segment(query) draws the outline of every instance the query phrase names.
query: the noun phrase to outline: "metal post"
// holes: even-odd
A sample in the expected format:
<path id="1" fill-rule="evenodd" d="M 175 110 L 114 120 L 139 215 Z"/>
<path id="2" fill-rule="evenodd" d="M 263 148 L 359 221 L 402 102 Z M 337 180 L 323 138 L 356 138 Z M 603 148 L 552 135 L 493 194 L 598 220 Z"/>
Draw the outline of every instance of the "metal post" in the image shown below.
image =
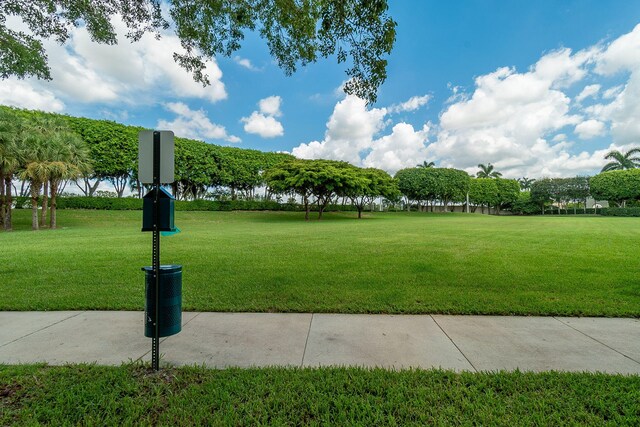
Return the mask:
<path id="1" fill-rule="evenodd" d="M 158 222 L 159 224 L 159 201 L 160 179 L 160 132 L 154 131 L 153 136 L 153 187 L 154 191 L 153 218 L 153 240 L 152 259 L 155 283 L 154 285 L 155 291 L 155 309 L 153 322 L 154 332 L 152 339 L 152 369 L 158 372 L 159 368 L 159 293 L 160 259 L 160 236 Z"/>

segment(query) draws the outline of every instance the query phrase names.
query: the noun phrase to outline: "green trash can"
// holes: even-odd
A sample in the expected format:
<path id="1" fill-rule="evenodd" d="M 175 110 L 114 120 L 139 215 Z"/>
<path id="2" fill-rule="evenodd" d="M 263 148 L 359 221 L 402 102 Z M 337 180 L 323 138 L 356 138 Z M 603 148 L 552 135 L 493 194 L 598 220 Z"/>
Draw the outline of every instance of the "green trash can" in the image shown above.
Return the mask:
<path id="1" fill-rule="evenodd" d="M 160 308 L 159 317 L 158 337 L 164 337 L 176 334 L 181 331 L 182 315 L 181 309 L 182 297 L 182 265 L 160 265 L 159 293 L 158 303 Z M 155 338 L 155 332 L 153 324 L 156 310 L 155 303 L 155 284 L 154 271 L 153 267 L 143 267 L 142 270 L 145 271 L 145 294 L 146 298 L 145 305 L 145 337 Z"/>

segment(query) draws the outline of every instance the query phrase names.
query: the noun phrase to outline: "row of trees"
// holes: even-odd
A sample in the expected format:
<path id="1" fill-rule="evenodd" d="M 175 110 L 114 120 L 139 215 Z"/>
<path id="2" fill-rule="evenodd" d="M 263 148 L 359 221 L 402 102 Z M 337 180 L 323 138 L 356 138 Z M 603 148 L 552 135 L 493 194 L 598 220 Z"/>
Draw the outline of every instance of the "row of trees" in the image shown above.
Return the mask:
<path id="1" fill-rule="evenodd" d="M 70 130 L 65 121 L 58 117 L 39 115 L 26 120 L 18 112 L 7 109 L 0 109 L 0 222 L 5 230 L 12 230 L 12 217 L 13 179 L 17 177 L 25 183 L 31 197 L 32 207 L 32 226 L 34 230 L 47 224 L 47 213 L 49 213 L 49 228 L 56 228 L 56 198 L 61 185 L 65 180 L 76 179 L 91 172 L 91 162 L 87 145 L 77 134 Z M 41 193 L 43 194 L 41 215 L 38 219 L 38 203 Z"/>
<path id="2" fill-rule="evenodd" d="M 555 203 L 557 207 L 566 206 L 572 202 L 575 210 L 578 203 L 583 203 L 584 209 L 586 209 L 587 198 L 591 196 L 590 183 L 590 177 L 578 177 L 568 178 L 546 178 L 537 180 L 531 184 L 530 198 L 532 202 L 539 204 L 543 215 L 545 212 L 545 206 L 550 203 Z"/>
<path id="3" fill-rule="evenodd" d="M 0 223 L 7 229 L 11 229 L 11 209 L 13 196 L 30 196 L 35 219 L 40 199 L 43 207 L 40 221 L 33 220 L 33 229 L 46 225 L 47 210 L 50 212 L 50 227 L 56 227 L 55 200 L 59 190 L 69 182 L 74 183 L 85 196 L 94 196 L 101 182 L 108 182 L 112 184 L 118 197 L 122 197 L 127 188 L 140 198 L 144 190 L 137 178 L 138 132 L 144 128 L 124 125 L 109 121 L 88 119 L 0 106 L 0 178 L 2 182 L 0 198 Z M 274 153 L 220 146 L 183 138 L 176 138 L 174 195 L 179 199 L 192 200 L 204 198 L 210 192 L 228 192 L 233 200 L 239 197 L 252 198 L 257 188 L 265 185 L 263 174 L 265 170 L 285 160 L 294 159 L 290 154 Z"/>
<path id="4" fill-rule="evenodd" d="M 211 191 L 221 187 L 229 189 L 231 198 L 235 199 L 239 196 L 250 198 L 254 195 L 255 189 L 264 185 L 263 172 L 276 164 L 294 157 L 288 154 L 219 146 L 200 141 L 175 137 L 175 181 L 173 185 L 174 196 L 180 200 L 194 200 L 203 198 Z M 138 132 L 144 128 L 123 125 L 109 121 L 82 118 L 66 117 L 70 127 L 88 144 L 93 165 L 93 174 L 84 177 L 79 187 L 85 195 L 92 196 L 102 181 L 110 182 L 114 187 L 118 197 L 122 197 L 127 186 L 140 198 L 143 190 L 137 178 Z"/>
<path id="5" fill-rule="evenodd" d="M 399 197 L 398 190 L 394 179 L 383 170 L 372 168 L 363 169 L 352 165 L 346 162 L 327 160 L 297 160 L 285 161 L 266 171 L 265 178 L 266 182 L 271 191 L 282 194 L 294 194 L 300 197 L 305 207 L 305 220 L 309 220 L 310 204 L 314 201 L 318 207 L 318 219 L 321 219 L 324 211 L 329 204 L 334 203 L 340 198 L 347 199 L 358 209 L 358 218 L 362 218 L 362 211 L 378 197 L 394 200 Z"/>

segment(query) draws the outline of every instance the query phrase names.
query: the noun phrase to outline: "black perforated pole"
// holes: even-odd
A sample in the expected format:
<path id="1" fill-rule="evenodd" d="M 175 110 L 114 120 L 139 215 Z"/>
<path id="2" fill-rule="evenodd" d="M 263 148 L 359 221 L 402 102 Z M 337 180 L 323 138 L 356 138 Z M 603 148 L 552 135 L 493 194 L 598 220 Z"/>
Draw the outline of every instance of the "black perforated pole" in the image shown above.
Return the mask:
<path id="1" fill-rule="evenodd" d="M 154 191 L 153 214 L 153 240 L 152 259 L 154 275 L 154 288 L 155 306 L 153 324 L 154 330 L 152 340 L 152 370 L 159 371 L 159 294 L 160 258 L 160 246 L 159 221 L 159 201 L 160 179 L 160 132 L 154 131 L 153 134 L 153 187 Z"/>

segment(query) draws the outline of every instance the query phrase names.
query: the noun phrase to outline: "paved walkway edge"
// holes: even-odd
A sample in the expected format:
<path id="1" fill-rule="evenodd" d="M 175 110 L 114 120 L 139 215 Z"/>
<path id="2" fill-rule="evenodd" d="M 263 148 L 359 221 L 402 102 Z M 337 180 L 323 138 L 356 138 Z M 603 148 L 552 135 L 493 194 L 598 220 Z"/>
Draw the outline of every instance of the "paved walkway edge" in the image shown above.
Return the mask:
<path id="1" fill-rule="evenodd" d="M 182 319 L 183 327 L 179 334 L 161 339 L 161 362 L 165 365 L 203 365 L 214 368 L 276 366 L 307 367 L 344 366 L 381 367 L 392 369 L 419 368 L 439 368 L 460 371 L 495 371 L 499 370 L 600 372 L 628 374 L 640 374 L 640 320 L 615 318 L 416 315 L 382 315 L 302 313 L 231 313 L 185 312 Z M 70 363 L 92 363 L 111 365 L 150 359 L 151 340 L 143 336 L 143 312 L 105 311 L 61 311 L 57 312 L 0 312 L 0 363 L 9 364 L 45 362 L 56 365 Z"/>

